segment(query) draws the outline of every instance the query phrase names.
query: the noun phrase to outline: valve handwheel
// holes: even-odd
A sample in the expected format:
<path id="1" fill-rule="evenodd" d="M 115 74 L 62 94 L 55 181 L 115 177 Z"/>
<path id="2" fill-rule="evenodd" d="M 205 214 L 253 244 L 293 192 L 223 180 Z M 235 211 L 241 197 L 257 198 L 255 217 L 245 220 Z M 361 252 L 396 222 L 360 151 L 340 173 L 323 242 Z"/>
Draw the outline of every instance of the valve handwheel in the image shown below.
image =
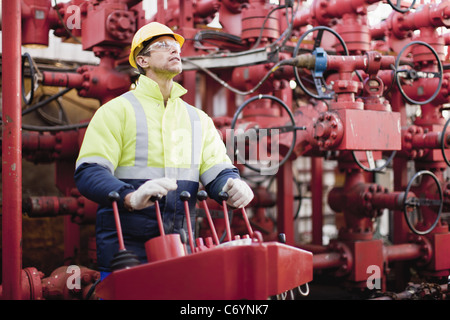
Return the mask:
<path id="1" fill-rule="evenodd" d="M 369 150 L 365 151 L 366 156 L 369 167 L 365 166 L 358 158 L 356 154 L 357 151 L 352 150 L 352 157 L 359 167 L 365 171 L 370 172 L 380 172 L 383 170 L 391 163 L 395 156 L 397 152 L 396 150 L 393 151 L 383 164 L 378 167 L 376 165 L 375 160 L 373 156 L 373 151 L 369 151 Z"/>
<path id="2" fill-rule="evenodd" d="M 423 170 L 418 172 L 413 176 L 409 182 L 405 191 L 405 195 L 403 201 L 404 216 L 407 223 L 409 227 L 412 232 L 418 235 L 424 235 L 429 233 L 435 228 L 438 223 L 440 219 L 443 207 L 443 192 L 439 181 L 435 175 L 431 172 L 427 170 Z M 407 196 L 411 188 L 414 181 L 418 178 L 424 175 L 430 175 L 436 183 L 440 199 L 434 199 L 418 198 L 414 197 L 409 199 Z M 410 216 L 411 216 L 410 212 L 421 206 L 439 207 L 437 214 L 436 219 L 433 223 L 428 229 L 424 230 L 417 230 L 415 224 L 411 221 Z"/>
<path id="3" fill-rule="evenodd" d="M 245 107 L 255 100 L 266 99 L 272 100 L 281 105 L 283 109 L 285 109 L 289 116 L 291 125 L 285 126 L 266 128 L 268 131 L 276 129 L 279 130 L 279 134 L 288 132 L 292 132 L 293 134 L 292 142 L 286 154 L 282 160 L 277 164 L 272 166 L 272 161 L 270 167 L 256 167 L 248 163 L 240 154 L 239 150 L 235 149 L 234 152 L 237 158 L 242 164 L 250 169 L 260 173 L 266 173 L 268 174 L 277 172 L 278 168 L 282 166 L 290 157 L 294 149 L 296 142 L 296 130 L 305 130 L 305 127 L 296 127 L 295 122 L 294 116 L 292 112 L 286 104 L 280 99 L 274 96 L 268 95 L 259 95 L 251 98 L 244 102 L 238 109 L 235 113 L 230 127 L 231 129 L 231 141 L 233 141 L 233 146 L 234 148 L 235 137 L 234 128 L 235 130 L 236 123 L 239 116 Z M 260 128 L 254 129 L 257 130 L 257 133 L 264 129 Z"/>
<path id="4" fill-rule="evenodd" d="M 420 41 L 413 41 L 404 46 L 398 55 L 396 59 L 395 66 L 395 80 L 397 84 L 399 90 L 404 99 L 408 102 L 412 104 L 420 105 L 424 105 L 434 100 L 439 93 L 442 86 L 443 80 L 443 66 L 441 61 L 436 51 L 428 44 L 424 42 Z M 406 50 L 413 45 L 420 45 L 424 46 L 429 49 L 434 56 L 437 62 L 439 72 L 418 71 L 410 68 L 404 69 L 399 69 L 401 59 Z M 403 77 L 414 81 L 417 79 L 423 78 L 430 79 L 438 77 L 439 79 L 438 85 L 435 91 L 431 97 L 423 101 L 418 101 L 411 98 L 405 93 L 401 84 L 401 79 L 400 74 L 402 73 L 407 74 Z"/>
<path id="5" fill-rule="evenodd" d="M 450 117 L 446 122 L 443 128 L 440 141 L 441 149 L 443 158 L 447 165 L 450 166 L 450 163 L 445 153 L 446 146 L 448 146 L 449 141 L 449 137 L 445 138 L 446 134 L 446 130 L 449 125 L 450 121 Z"/>
<path id="6" fill-rule="evenodd" d="M 388 4 L 396 11 L 401 13 L 405 13 L 409 11 L 414 7 L 416 0 L 413 0 L 409 7 L 407 8 L 402 9 L 401 6 L 401 4 L 405 1 L 399 0 L 397 0 L 395 6 L 392 1 L 393 0 L 387 0 Z"/>
<path id="7" fill-rule="evenodd" d="M 319 47 L 321 47 L 322 40 L 324 31 L 332 33 L 339 41 L 344 51 L 344 54 L 348 56 L 349 54 L 347 47 L 343 39 L 337 32 L 332 29 L 328 27 L 323 26 L 319 26 L 311 29 L 304 33 L 301 37 L 297 43 L 293 53 L 293 57 L 297 56 L 304 51 L 313 52 Z M 294 67 L 294 73 L 297 83 L 305 93 L 314 98 L 319 99 L 331 99 L 333 95 L 333 91 L 328 87 L 323 78 L 320 74 L 313 75 L 314 83 L 315 87 L 317 91 L 317 95 L 308 90 L 302 80 L 297 67 Z M 315 38 L 314 44 L 312 49 L 300 49 L 300 45 L 305 39 L 308 34 L 317 31 L 318 31 L 317 35 Z"/>

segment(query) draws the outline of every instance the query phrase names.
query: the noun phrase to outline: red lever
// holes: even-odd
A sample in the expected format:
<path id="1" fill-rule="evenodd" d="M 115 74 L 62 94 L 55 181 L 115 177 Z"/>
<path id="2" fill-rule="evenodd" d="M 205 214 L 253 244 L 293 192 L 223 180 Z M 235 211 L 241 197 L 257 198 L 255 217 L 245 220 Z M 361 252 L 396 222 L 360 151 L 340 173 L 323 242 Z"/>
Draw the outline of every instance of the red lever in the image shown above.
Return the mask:
<path id="1" fill-rule="evenodd" d="M 189 244 L 191 248 L 192 253 L 194 253 L 194 245 L 192 231 L 191 225 L 190 214 L 189 210 L 188 201 L 190 198 L 190 193 L 186 191 L 182 191 L 180 195 L 180 198 L 184 203 L 186 217 L 187 225 L 188 230 Z"/>
<path id="2" fill-rule="evenodd" d="M 159 201 L 161 197 L 157 196 L 152 196 L 150 199 L 151 201 L 155 203 L 156 213 L 157 220 L 160 233 L 161 237 L 165 235 L 161 214 L 159 203 Z"/>
<path id="3" fill-rule="evenodd" d="M 108 194 L 108 197 L 112 204 L 118 239 L 119 247 L 119 251 L 116 253 L 114 255 L 110 266 L 113 271 L 138 265 L 141 263 L 138 258 L 133 252 L 126 250 L 124 243 L 119 214 L 118 206 L 117 202 L 120 200 L 120 196 L 117 192 L 113 191 Z"/>
<path id="4" fill-rule="evenodd" d="M 112 205 L 114 216 L 116 227 L 119 245 L 119 251 L 123 251 L 126 250 L 125 247 L 123 237 L 120 220 L 119 215 L 118 207 L 117 203 L 120 199 L 119 193 L 115 192 L 110 192 L 108 196 L 110 201 L 112 202 Z"/>
<path id="5" fill-rule="evenodd" d="M 197 197 L 197 198 L 201 203 L 205 211 L 208 222 L 212 233 L 213 239 L 216 245 L 219 245 L 219 241 L 210 213 L 207 205 L 206 200 L 208 196 L 206 191 L 202 190 L 198 192 Z"/>
<path id="6" fill-rule="evenodd" d="M 245 208 L 241 208 L 242 215 L 247 227 L 250 237 L 253 238 L 253 231 L 249 222 L 248 217 L 246 213 Z"/>
<path id="7" fill-rule="evenodd" d="M 221 192 L 219 193 L 219 197 L 222 201 L 222 204 L 224 212 L 224 217 L 227 235 L 227 240 L 230 241 L 231 241 L 231 235 L 230 222 L 229 222 L 227 206 L 226 202 L 229 196 L 228 195 L 226 192 Z"/>

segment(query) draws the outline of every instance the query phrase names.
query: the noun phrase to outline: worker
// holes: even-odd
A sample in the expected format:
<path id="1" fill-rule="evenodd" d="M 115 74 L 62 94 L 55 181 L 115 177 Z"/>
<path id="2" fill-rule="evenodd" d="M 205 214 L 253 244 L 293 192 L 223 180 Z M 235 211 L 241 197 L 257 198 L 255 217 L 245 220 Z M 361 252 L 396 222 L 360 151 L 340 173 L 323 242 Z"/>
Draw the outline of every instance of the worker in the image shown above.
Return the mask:
<path id="1" fill-rule="evenodd" d="M 234 208 L 246 207 L 253 197 L 252 189 L 240 178 L 238 169 L 233 165 L 226 152 L 226 148 L 211 119 L 207 114 L 181 100 L 187 90 L 172 79 L 182 72 L 180 53 L 184 38 L 165 25 L 153 21 L 138 30 L 133 39 L 129 56 L 129 63 L 139 70 L 140 74 L 135 88 L 101 106 L 93 116 L 86 131 L 77 160 L 74 176 L 78 190 L 87 198 L 99 204 L 96 219 L 97 264 L 103 276 L 108 274 L 113 256 L 119 249 L 114 216 L 108 194 L 114 190 L 121 196 L 118 202 L 122 231 L 126 249 L 136 254 L 141 262 L 146 262 L 145 241 L 160 235 L 152 195 L 161 197 L 159 202 L 165 233 L 177 233 L 186 228 L 184 206 L 179 198 L 181 191 L 187 191 L 192 195 L 189 204 L 193 221 L 196 196 L 201 183 L 211 198 L 220 201 L 218 195 L 222 190 L 230 194 L 226 204 Z"/>

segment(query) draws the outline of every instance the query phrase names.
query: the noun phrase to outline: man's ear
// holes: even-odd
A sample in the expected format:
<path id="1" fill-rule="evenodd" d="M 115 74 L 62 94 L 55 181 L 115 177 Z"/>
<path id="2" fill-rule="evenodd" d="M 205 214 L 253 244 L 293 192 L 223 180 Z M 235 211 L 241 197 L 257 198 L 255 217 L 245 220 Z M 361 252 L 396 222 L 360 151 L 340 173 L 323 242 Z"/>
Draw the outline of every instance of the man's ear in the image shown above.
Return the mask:
<path id="1" fill-rule="evenodd" d="M 144 56 L 137 56 L 136 59 L 136 64 L 141 67 L 144 68 L 145 68 L 149 66 L 147 59 L 146 60 Z"/>

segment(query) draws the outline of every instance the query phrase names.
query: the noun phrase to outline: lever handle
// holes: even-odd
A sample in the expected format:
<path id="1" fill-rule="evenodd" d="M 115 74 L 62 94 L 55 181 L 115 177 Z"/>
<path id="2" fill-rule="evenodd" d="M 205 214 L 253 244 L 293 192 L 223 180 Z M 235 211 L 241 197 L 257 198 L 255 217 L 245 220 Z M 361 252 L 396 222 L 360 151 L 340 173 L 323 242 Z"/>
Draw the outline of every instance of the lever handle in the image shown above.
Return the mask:
<path id="1" fill-rule="evenodd" d="M 226 201 L 228 200 L 229 196 L 227 192 L 221 191 L 218 195 L 220 199 L 221 199 L 223 204 L 222 204 L 224 212 L 224 216 L 225 224 L 227 235 L 227 240 L 230 241 L 231 241 L 231 232 L 230 223 L 228 215 L 228 211 Z"/>
<path id="2" fill-rule="evenodd" d="M 200 190 L 197 194 L 197 198 L 199 201 L 203 201 L 207 199 L 208 197 L 208 195 L 206 191 L 204 190 Z"/>
<path id="3" fill-rule="evenodd" d="M 115 191 L 111 191 L 108 195 L 109 200 L 112 202 L 112 205 L 114 216 L 116 226 L 116 230 L 118 238 L 119 246 L 119 251 L 123 251 L 126 250 L 124 243 L 123 237 L 120 220 L 119 215 L 118 206 L 117 204 L 120 199 L 120 195 Z"/>
<path id="4" fill-rule="evenodd" d="M 118 207 L 118 203 L 120 199 L 119 192 L 113 191 L 108 194 L 108 197 L 112 204 L 113 211 L 119 245 L 119 252 L 115 253 L 110 266 L 113 271 L 134 266 L 139 265 L 140 263 L 139 259 L 133 252 L 129 251 L 125 248 L 123 236 L 121 226 Z"/>
<path id="5" fill-rule="evenodd" d="M 223 191 L 220 191 L 218 195 L 220 200 L 225 201 L 227 201 L 229 197 L 228 193 Z"/>
<path id="6" fill-rule="evenodd" d="M 204 190 L 200 190 L 197 194 L 197 198 L 201 203 L 203 206 L 212 234 L 215 244 L 218 245 L 220 244 L 215 227 L 212 220 L 206 201 L 208 197 L 208 193 Z"/>
<path id="7" fill-rule="evenodd" d="M 112 191 L 108 194 L 108 198 L 112 203 L 113 201 L 118 202 L 120 200 L 120 196 L 118 192 L 114 191 Z"/>
<path id="8" fill-rule="evenodd" d="M 190 216 L 188 200 L 189 200 L 191 196 L 189 192 L 187 191 L 182 191 L 180 194 L 180 198 L 184 203 L 185 212 L 186 220 L 188 231 L 189 244 L 191 249 L 191 252 L 194 253 L 194 246 L 192 230 Z"/>
<path id="9" fill-rule="evenodd" d="M 189 192 L 187 191 L 182 191 L 180 195 L 180 199 L 183 201 L 185 201 L 189 200 L 191 196 Z"/>
<path id="10" fill-rule="evenodd" d="M 161 195 L 154 195 L 150 197 L 150 201 L 155 202 L 159 201 L 162 197 Z"/>
<path id="11" fill-rule="evenodd" d="M 159 205 L 159 201 L 162 197 L 162 196 L 158 194 L 159 195 L 154 195 L 150 197 L 150 201 L 154 202 L 156 211 L 156 214 L 158 226 L 160 232 L 160 236 L 164 236 L 165 234 L 161 213 Z"/>

